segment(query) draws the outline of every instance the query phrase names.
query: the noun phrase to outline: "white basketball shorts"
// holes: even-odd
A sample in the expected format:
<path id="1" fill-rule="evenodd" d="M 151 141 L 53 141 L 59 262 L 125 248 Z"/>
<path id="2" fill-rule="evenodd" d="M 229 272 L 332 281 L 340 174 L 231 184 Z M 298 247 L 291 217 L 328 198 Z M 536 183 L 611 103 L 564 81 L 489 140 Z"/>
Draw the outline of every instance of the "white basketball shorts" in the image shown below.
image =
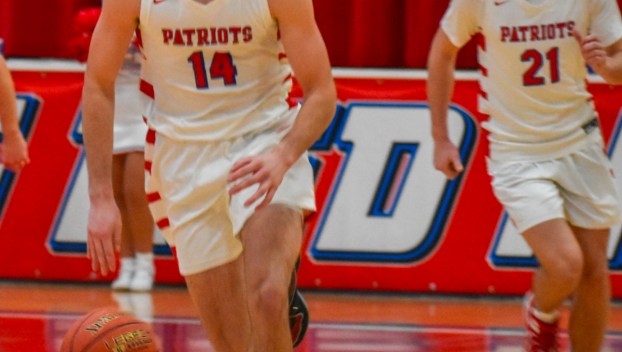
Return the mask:
<path id="1" fill-rule="evenodd" d="M 551 219 L 564 218 L 573 226 L 590 229 L 601 229 L 610 228 L 621 220 L 620 198 L 610 161 L 603 151 L 602 139 L 589 137 L 583 148 L 567 156 L 552 160 L 508 162 L 488 160 L 488 172 L 493 177 L 492 184 L 495 195 L 502 204 L 520 233 L 536 225 Z"/>
<path id="2" fill-rule="evenodd" d="M 115 108 L 113 136 L 113 154 L 121 154 L 136 151 L 143 151 L 145 144 L 145 137 L 147 130 L 147 126 L 143 118 L 145 102 L 145 96 L 139 90 L 139 76 L 136 74 L 128 73 L 122 70 L 117 78 L 115 82 Z"/>
<path id="3" fill-rule="evenodd" d="M 257 186 L 248 188 L 232 197 L 228 193 L 227 176 L 234 163 L 242 158 L 264 152 L 278 143 L 289 130 L 288 126 L 276 126 L 268 130 L 226 141 L 208 142 L 190 142 L 173 140 L 151 130 L 148 133 L 145 155 L 148 178 L 146 190 L 154 220 L 170 246 L 175 247 L 180 273 L 187 276 L 230 262 L 239 256 L 243 249 L 238 235 L 245 222 L 253 213 L 255 207 L 244 207 L 243 203 L 256 191 Z M 315 211 L 314 181 L 312 168 L 306 153 L 288 170 L 271 203 L 283 204 L 297 209 Z"/>

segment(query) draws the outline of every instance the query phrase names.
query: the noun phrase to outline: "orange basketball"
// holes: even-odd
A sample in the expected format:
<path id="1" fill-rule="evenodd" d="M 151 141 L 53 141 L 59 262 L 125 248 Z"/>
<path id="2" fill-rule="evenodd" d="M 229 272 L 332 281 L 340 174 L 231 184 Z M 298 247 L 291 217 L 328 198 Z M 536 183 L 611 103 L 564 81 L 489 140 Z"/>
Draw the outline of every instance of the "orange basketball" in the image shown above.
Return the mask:
<path id="1" fill-rule="evenodd" d="M 161 352 L 157 338 L 150 324 L 137 318 L 130 314 L 121 311 L 114 307 L 107 307 L 94 310 L 79 318 L 70 328 L 65 335 L 61 348 L 61 352 Z"/>

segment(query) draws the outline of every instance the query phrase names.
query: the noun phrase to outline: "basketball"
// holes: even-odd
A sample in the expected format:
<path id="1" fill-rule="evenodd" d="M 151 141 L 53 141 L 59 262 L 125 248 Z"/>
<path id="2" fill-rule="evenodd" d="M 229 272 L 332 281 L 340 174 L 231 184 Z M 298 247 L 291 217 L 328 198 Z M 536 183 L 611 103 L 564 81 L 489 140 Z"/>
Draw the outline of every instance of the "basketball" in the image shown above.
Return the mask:
<path id="1" fill-rule="evenodd" d="M 157 338 L 149 323 L 141 320 L 128 313 L 123 312 L 115 307 L 104 307 L 89 312 L 74 322 L 65 335 L 60 352 L 161 352 Z"/>

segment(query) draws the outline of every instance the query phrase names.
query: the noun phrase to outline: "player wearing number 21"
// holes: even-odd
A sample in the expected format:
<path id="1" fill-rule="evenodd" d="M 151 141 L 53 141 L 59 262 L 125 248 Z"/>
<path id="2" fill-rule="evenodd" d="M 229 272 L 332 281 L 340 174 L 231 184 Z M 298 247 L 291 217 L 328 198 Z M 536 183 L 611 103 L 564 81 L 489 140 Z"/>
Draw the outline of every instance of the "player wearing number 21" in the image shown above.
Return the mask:
<path id="1" fill-rule="evenodd" d="M 513 223 L 533 251 L 540 265 L 533 278 L 532 287 L 525 300 L 525 316 L 528 333 L 526 351 L 559 351 L 558 333 L 560 308 L 566 299 L 572 299 L 568 329 L 573 352 L 600 351 L 606 326 L 610 296 L 607 254 L 609 228 L 619 222 L 621 214 L 617 184 L 612 176 L 610 163 L 603 151 L 603 140 L 590 94 L 586 91 L 587 64 L 611 84 L 622 84 L 622 24 L 616 0 L 452 0 L 433 41 L 428 61 L 428 98 L 430 103 L 434 144 L 434 166 L 449 178 L 455 178 L 463 169 L 457 149 L 449 137 L 447 113 L 454 82 L 453 71 L 457 52 L 474 34 L 481 34 L 478 56 L 480 67 L 479 111 L 489 117 L 481 126 L 488 131 L 489 153 L 487 165 L 495 195 L 504 207 Z"/>
<path id="2" fill-rule="evenodd" d="M 141 90 L 151 100 L 146 112 L 149 129 L 145 157 L 148 174 L 147 195 L 154 220 L 170 245 L 174 247 L 180 272 L 184 277 L 210 342 L 218 352 L 274 351 L 293 351 L 294 325 L 288 319 L 288 295 L 301 245 L 304 213 L 315 210 L 313 174 L 306 152 L 329 125 L 336 107 L 336 94 L 325 46 L 315 22 L 311 0 L 104 0 L 100 18 L 93 35 L 85 76 L 83 125 L 89 178 L 88 252 L 94 270 L 104 273 L 115 270 L 115 247 L 119 245 L 120 221 L 112 190 L 111 165 L 114 81 L 136 28 L 144 55 Z M 289 96 L 294 74 L 305 95 L 302 107 Z"/>

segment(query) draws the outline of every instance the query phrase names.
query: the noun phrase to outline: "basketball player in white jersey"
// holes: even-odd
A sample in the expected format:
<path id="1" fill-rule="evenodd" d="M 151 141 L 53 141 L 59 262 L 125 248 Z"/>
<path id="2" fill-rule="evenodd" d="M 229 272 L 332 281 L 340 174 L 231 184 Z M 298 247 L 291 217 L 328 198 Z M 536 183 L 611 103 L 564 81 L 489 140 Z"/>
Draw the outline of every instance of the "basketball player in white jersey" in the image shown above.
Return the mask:
<path id="1" fill-rule="evenodd" d="M 314 210 L 313 177 L 306 151 L 330 123 L 336 107 L 336 94 L 326 50 L 314 19 L 312 0 L 106 0 L 94 34 L 85 77 L 84 100 L 84 135 L 89 174 L 90 209 L 88 231 L 88 251 L 94 269 L 104 274 L 115 269 L 115 248 L 118 244 L 120 224 L 111 186 L 112 121 L 114 102 L 114 80 L 134 30 L 138 26 L 144 54 L 142 92 L 152 99 L 147 118 L 151 130 L 147 133 L 146 168 L 149 173 L 147 192 L 154 219 L 170 245 L 175 248 L 180 271 L 184 276 L 206 332 L 216 351 L 293 351 L 288 322 L 288 287 L 300 249 L 304 213 Z M 293 71 L 304 93 L 302 109 L 288 95 L 292 82 Z"/>
<path id="2" fill-rule="evenodd" d="M 147 127 L 143 116 L 148 100 L 139 90 L 140 83 L 141 55 L 135 39 L 126 51 L 125 59 L 115 82 L 115 107 L 113 141 L 113 188 L 116 201 L 120 211 L 123 224 L 120 253 L 120 266 L 117 277 L 110 286 L 115 290 L 124 291 L 149 291 L 153 287 L 155 271 L 153 260 L 153 243 L 154 225 L 147 202 L 144 188 L 145 180 L 144 159 L 145 139 Z M 87 60 L 91 40 L 94 28 L 101 13 L 101 7 L 89 7 L 80 10 L 74 17 L 72 40 L 69 41 L 70 50 L 78 61 L 83 62 Z"/>
<path id="3" fill-rule="evenodd" d="M 2 143 L 0 146 L 0 161 L 7 169 L 18 172 L 26 165 L 30 162 L 27 146 L 27 144 L 19 127 L 19 122 L 17 114 L 16 96 L 14 83 L 2 51 L 3 45 L 3 41 L 0 37 L 0 123 L 2 130 Z"/>
<path id="4" fill-rule="evenodd" d="M 599 351 L 605 334 L 610 292 L 606 251 L 609 228 L 620 221 L 620 204 L 609 161 L 603 151 L 603 140 L 590 94 L 586 91 L 587 63 L 611 84 L 622 84 L 622 23 L 616 0 L 452 0 L 433 42 L 428 62 L 429 75 L 428 94 L 432 116 L 432 132 L 435 143 L 434 166 L 449 178 L 454 178 L 463 169 L 457 149 L 448 136 L 447 112 L 454 81 L 453 71 L 458 50 L 476 33 L 483 35 L 478 58 L 481 68 L 479 110 L 490 117 L 482 125 L 489 133 L 490 152 L 488 166 L 495 194 L 537 257 L 540 267 L 534 276 L 532 290 L 526 297 L 527 351 L 559 351 L 557 337 L 559 310 L 566 298 L 573 298 L 569 330 L 573 352 Z"/>
<path id="5" fill-rule="evenodd" d="M 126 291 L 149 291 L 153 288 L 155 272 L 153 250 L 154 225 L 148 205 L 144 187 L 145 183 L 144 154 L 147 126 L 143 119 L 144 109 L 147 99 L 139 90 L 140 82 L 140 55 L 138 47 L 132 44 L 127 50 L 126 57 L 115 84 L 115 110 L 113 136 L 113 187 L 117 204 L 121 212 L 122 225 L 121 254 L 119 276 L 112 282 L 111 287 L 115 290 Z"/>

